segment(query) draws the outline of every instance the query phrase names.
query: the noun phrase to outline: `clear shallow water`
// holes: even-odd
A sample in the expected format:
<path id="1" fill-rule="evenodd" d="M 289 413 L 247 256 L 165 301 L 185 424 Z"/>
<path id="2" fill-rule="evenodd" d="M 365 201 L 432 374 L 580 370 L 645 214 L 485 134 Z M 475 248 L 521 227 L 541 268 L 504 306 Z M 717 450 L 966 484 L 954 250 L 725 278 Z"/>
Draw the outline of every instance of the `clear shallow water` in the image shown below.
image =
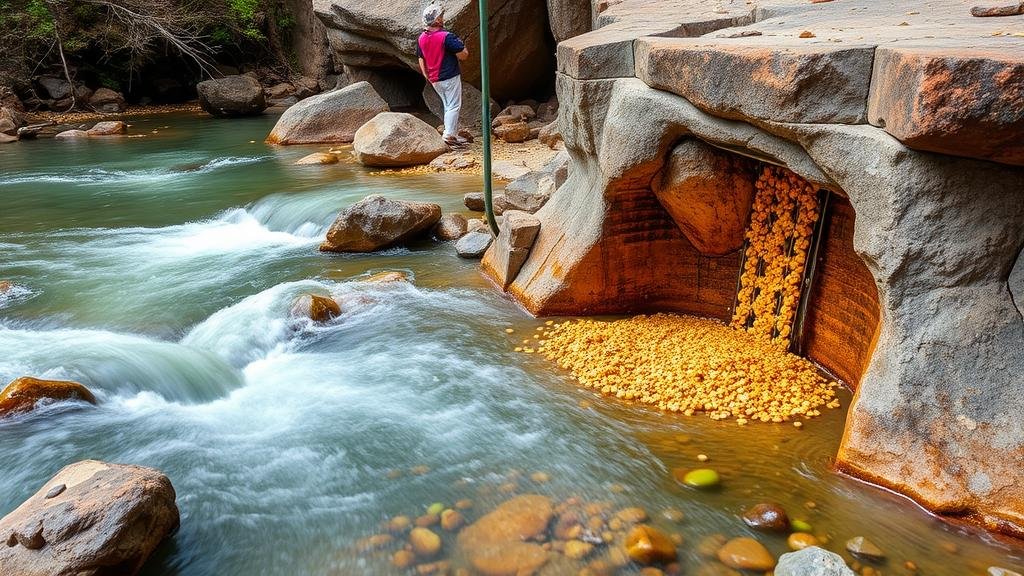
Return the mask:
<path id="1" fill-rule="evenodd" d="M 829 466 L 842 430 L 843 411 L 832 411 L 798 431 L 786 426 L 747 426 L 668 416 L 603 400 L 578 389 L 539 358 L 512 353 L 511 347 L 538 324 L 481 279 L 474 263 L 458 259 L 450 245 L 425 243 L 376 255 L 322 255 L 315 248 L 338 209 L 371 193 L 440 202 L 445 210 L 461 210 L 461 194 L 478 188 L 475 178 L 454 176 L 383 177 L 354 166 L 298 167 L 290 164 L 314 148 L 273 148 L 261 144 L 274 118 L 216 121 L 186 114 L 133 120 L 132 131 L 148 137 L 69 143 L 38 141 L 0 147 L 0 276 L 19 285 L 0 301 L 0 382 L 27 375 L 79 380 L 98 394 L 99 407 L 57 405 L 0 424 L 0 515 L 13 509 L 62 466 L 87 457 L 153 466 L 167 472 L 178 493 L 183 527 L 146 567 L 147 575 L 372 574 L 395 572 L 384 555 L 358 554 L 352 545 L 394 514 L 418 515 L 431 502 L 474 498 L 471 520 L 505 498 L 510 478 L 518 491 L 644 506 L 652 513 L 668 506 L 683 509 L 684 565 L 697 566 L 696 543 L 706 534 L 751 535 L 738 517 L 746 506 L 774 500 L 830 538 L 832 550 L 852 535 L 868 535 L 890 555 L 884 574 L 901 574 L 904 560 L 916 562 L 922 574 L 981 574 L 992 564 L 1021 569 L 1021 548 L 936 521 L 906 501 L 832 473 Z M 295 323 L 287 317 L 292 299 L 308 292 L 331 294 L 346 304 L 343 316 L 326 327 Z M 721 492 L 693 493 L 674 484 L 671 469 L 696 467 L 696 454 L 705 453 L 725 480 Z M 383 269 L 405 270 L 416 283 L 382 285 L 357 282 L 361 276 Z M 784 537 L 756 534 L 776 554 L 785 550 Z M 548 472 L 552 481 L 538 486 L 527 479 L 532 471 Z M 579 566 L 552 564 L 550 574 L 575 573 Z"/>

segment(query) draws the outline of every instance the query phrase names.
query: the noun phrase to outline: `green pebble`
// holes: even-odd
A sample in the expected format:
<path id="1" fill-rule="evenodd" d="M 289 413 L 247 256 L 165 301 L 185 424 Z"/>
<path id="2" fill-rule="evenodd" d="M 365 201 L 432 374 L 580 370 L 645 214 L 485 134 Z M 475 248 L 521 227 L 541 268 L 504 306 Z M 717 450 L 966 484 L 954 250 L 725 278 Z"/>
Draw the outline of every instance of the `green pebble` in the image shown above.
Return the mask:
<path id="1" fill-rule="evenodd" d="M 797 519 L 793 519 L 790 524 L 791 530 L 795 532 L 811 533 L 813 529 L 811 525 L 806 521 Z"/>
<path id="2" fill-rule="evenodd" d="M 684 483 L 690 486 L 698 488 L 707 488 L 715 486 L 719 484 L 720 480 L 719 474 L 715 470 L 706 468 L 692 470 L 684 476 Z"/>
<path id="3" fill-rule="evenodd" d="M 432 515 L 440 515 L 445 508 L 444 503 L 434 503 L 430 505 L 427 509 L 427 514 Z"/>

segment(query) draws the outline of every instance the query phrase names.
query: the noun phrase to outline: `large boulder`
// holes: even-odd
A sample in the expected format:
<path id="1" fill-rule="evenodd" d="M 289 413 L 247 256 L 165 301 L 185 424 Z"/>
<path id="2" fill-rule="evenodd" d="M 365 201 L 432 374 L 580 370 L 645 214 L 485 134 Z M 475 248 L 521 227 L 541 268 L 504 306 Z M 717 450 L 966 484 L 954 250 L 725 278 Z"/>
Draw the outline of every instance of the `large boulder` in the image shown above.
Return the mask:
<path id="1" fill-rule="evenodd" d="M 313 10 L 326 25 L 328 38 L 336 63 L 347 67 L 387 69 L 405 68 L 419 74 L 415 43 L 422 30 L 422 2 L 351 2 L 344 0 L 313 0 Z M 554 50 L 546 17 L 546 0 L 512 0 L 507 2 L 490 4 L 490 69 L 502 72 L 491 76 L 492 96 L 499 100 L 517 97 L 534 92 L 549 83 L 554 69 L 552 55 Z M 479 86 L 480 75 L 477 45 L 472 41 L 479 26 L 477 4 L 464 0 L 445 4 L 447 27 L 467 37 L 472 57 L 462 63 L 463 80 Z"/>
<path id="2" fill-rule="evenodd" d="M 198 83 L 196 87 L 199 97 L 200 106 L 207 112 L 217 117 L 228 117 L 254 115 L 263 112 L 267 106 L 263 89 L 259 82 L 254 77 L 243 75 L 208 80 Z"/>
<path id="3" fill-rule="evenodd" d="M 175 502 L 175 492 L 168 478 L 159 471 L 149 468 L 87 460 L 70 465 L 61 470 L 28 500 L 0 521 L 0 573 L 22 576 L 88 575 L 135 575 L 160 543 L 179 526 L 179 512 Z"/>
<path id="4" fill-rule="evenodd" d="M 399 167 L 426 164 L 449 150 L 439 133 L 428 124 L 411 114 L 384 112 L 367 122 L 356 131 L 353 144 L 356 157 L 363 165 L 381 167 Z"/>
<path id="5" fill-rule="evenodd" d="M 388 199 L 377 194 L 366 198 L 342 211 L 327 233 L 326 239 L 320 246 L 320 251 L 365 253 L 374 251 L 411 240 L 428 232 L 441 219 L 441 208 L 437 204 Z"/>
<path id="6" fill-rule="evenodd" d="M 121 93 L 105 87 L 101 87 L 96 90 L 89 99 L 88 103 L 92 108 L 98 112 L 109 113 L 117 113 L 122 112 L 126 109 L 126 105 L 124 97 Z"/>
<path id="7" fill-rule="evenodd" d="M 352 142 L 356 132 L 360 127 L 380 113 L 388 110 L 388 106 L 368 82 L 357 82 L 339 90 L 335 90 L 307 98 L 293 105 L 283 113 L 266 140 L 270 144 L 347 143 Z"/>
<path id="8" fill-rule="evenodd" d="M 557 42 L 583 34 L 591 30 L 592 24 L 592 0 L 547 0 L 549 24 L 551 32 Z"/>
<path id="9" fill-rule="evenodd" d="M 553 513 L 553 505 L 548 497 L 537 495 L 523 495 L 507 501 L 466 528 L 459 534 L 458 545 L 475 570 L 486 576 L 515 576 L 519 574 L 533 574 L 548 562 L 549 555 L 540 544 L 525 541 L 534 539 L 546 532 Z"/>
<path id="10" fill-rule="evenodd" d="M 837 554 L 827 551 L 815 546 L 811 546 L 795 552 L 784 554 L 780 557 L 774 572 L 775 576 L 855 576 L 854 572 L 847 566 L 842 557 Z"/>
<path id="11" fill-rule="evenodd" d="M 654 180 L 652 187 L 658 199 L 687 238 L 701 253 L 711 255 L 725 255 L 741 248 L 754 197 L 755 167 L 753 162 L 734 154 L 725 153 L 697 140 L 686 140 L 673 149 L 665 167 Z"/>
<path id="12" fill-rule="evenodd" d="M 123 135 L 127 133 L 127 124 L 122 121 L 104 121 L 96 123 L 93 127 L 86 131 L 89 136 L 104 136 Z"/>
<path id="13" fill-rule="evenodd" d="M 540 221 L 530 213 L 514 210 L 508 210 L 503 213 L 503 219 L 498 236 L 485 255 L 483 263 L 484 270 L 489 272 L 503 289 L 507 288 L 515 278 L 529 254 L 540 228 Z"/>
<path id="14" fill-rule="evenodd" d="M 462 81 L 462 105 L 460 113 L 460 126 L 470 130 L 475 135 L 482 134 L 482 92 L 467 82 Z M 439 96 L 431 84 L 425 83 L 422 93 L 423 99 L 428 109 L 436 116 L 443 119 L 444 115 L 444 108 Z M 498 104 L 492 98 L 490 108 L 490 115 L 492 119 L 498 115 L 499 109 Z"/>
<path id="15" fill-rule="evenodd" d="M 30 411 L 40 402 L 51 402 L 71 400 L 76 400 L 96 404 L 96 398 L 84 385 L 74 382 L 36 379 L 31 377 L 22 377 L 13 381 L 0 392 L 0 418 L 14 414 Z"/>
<path id="16" fill-rule="evenodd" d="M 17 135 L 18 129 L 25 125 L 24 115 L 19 111 L 12 107 L 0 107 L 0 133 L 12 136 Z"/>
<path id="17" fill-rule="evenodd" d="M 564 150 L 556 155 L 539 170 L 530 172 L 514 180 L 506 185 L 504 195 L 505 209 L 516 210 L 534 213 L 544 206 L 551 196 L 568 178 L 569 156 Z"/>
<path id="18" fill-rule="evenodd" d="M 60 100 L 68 98 L 72 95 L 72 86 L 65 78 L 55 77 L 41 77 L 36 80 L 51 100 Z"/>

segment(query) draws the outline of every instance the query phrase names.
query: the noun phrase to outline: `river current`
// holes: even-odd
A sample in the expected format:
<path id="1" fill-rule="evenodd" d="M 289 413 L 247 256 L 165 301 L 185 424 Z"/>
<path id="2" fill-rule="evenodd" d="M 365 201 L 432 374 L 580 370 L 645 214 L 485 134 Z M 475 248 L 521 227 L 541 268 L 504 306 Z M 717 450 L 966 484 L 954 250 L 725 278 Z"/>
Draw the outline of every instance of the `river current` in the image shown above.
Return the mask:
<path id="1" fill-rule="evenodd" d="M 23 375 L 80 381 L 98 395 L 98 407 L 59 403 L 0 423 L 0 516 L 14 509 L 63 466 L 89 458 L 152 466 L 168 474 L 177 492 L 182 528 L 147 564 L 145 575 L 200 576 L 399 573 L 384 556 L 359 553 L 352 545 L 396 514 L 420 515 L 430 503 L 475 499 L 471 520 L 508 496 L 508 489 L 638 506 L 683 509 L 683 567 L 702 565 L 695 544 L 708 534 L 755 535 L 776 554 L 786 551 L 785 537 L 755 533 L 738 516 L 755 502 L 776 501 L 830 539 L 827 547 L 840 552 L 845 539 L 864 534 L 883 547 L 889 558 L 884 574 L 902 574 L 909 559 L 925 574 L 984 574 L 990 564 L 1021 570 L 1024 555 L 1018 545 L 936 520 L 905 500 L 830 471 L 851 395 L 843 393 L 843 406 L 797 430 L 787 425 L 738 425 L 620 405 L 583 391 L 541 358 L 513 353 L 516 340 L 540 325 L 481 278 L 475 263 L 457 258 L 452 245 L 425 242 L 372 255 L 325 255 L 315 249 L 339 210 L 369 194 L 436 202 L 446 211 L 463 211 L 462 194 L 479 188 L 478 177 L 453 175 L 386 176 L 347 162 L 332 166 L 294 166 L 292 162 L 316 148 L 266 146 L 262 141 L 275 118 L 218 121 L 190 113 L 130 119 L 132 138 L 23 142 L 0 147 L 0 277 L 17 285 L 0 299 L 0 386 Z M 327 325 L 297 324 L 288 317 L 292 300 L 310 292 L 333 295 L 347 303 L 341 317 Z M 674 483 L 671 469 L 697 466 L 696 455 L 707 454 L 723 478 L 723 490 L 697 494 Z M 375 284 L 359 280 L 384 269 L 404 271 L 413 283 Z M 543 485 L 528 480 L 538 470 L 551 477 Z"/>

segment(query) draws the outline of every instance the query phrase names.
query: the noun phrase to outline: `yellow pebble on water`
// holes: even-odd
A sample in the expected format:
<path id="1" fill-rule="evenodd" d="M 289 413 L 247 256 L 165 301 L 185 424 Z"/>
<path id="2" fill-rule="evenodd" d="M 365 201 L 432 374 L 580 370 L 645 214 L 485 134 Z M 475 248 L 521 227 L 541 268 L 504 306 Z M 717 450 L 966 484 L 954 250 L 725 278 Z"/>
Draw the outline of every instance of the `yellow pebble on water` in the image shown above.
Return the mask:
<path id="1" fill-rule="evenodd" d="M 546 327 L 547 326 L 551 326 L 555 323 L 551 320 L 549 320 L 545 322 Z"/>
<path id="2" fill-rule="evenodd" d="M 793 426 L 797 428 L 801 428 L 803 425 L 803 423 L 799 421 L 795 421 L 794 423 L 793 421 Z"/>
<path id="3" fill-rule="evenodd" d="M 513 351 L 518 352 L 522 352 L 523 350 L 523 348 L 521 347 L 517 347 L 513 349 L 515 350 Z"/>
<path id="4" fill-rule="evenodd" d="M 700 454 L 697 456 L 697 460 L 701 462 L 706 462 L 710 459 L 707 455 L 703 454 Z"/>
<path id="5" fill-rule="evenodd" d="M 506 328 L 505 331 L 506 333 L 510 334 L 514 333 L 514 329 L 510 328 Z"/>

